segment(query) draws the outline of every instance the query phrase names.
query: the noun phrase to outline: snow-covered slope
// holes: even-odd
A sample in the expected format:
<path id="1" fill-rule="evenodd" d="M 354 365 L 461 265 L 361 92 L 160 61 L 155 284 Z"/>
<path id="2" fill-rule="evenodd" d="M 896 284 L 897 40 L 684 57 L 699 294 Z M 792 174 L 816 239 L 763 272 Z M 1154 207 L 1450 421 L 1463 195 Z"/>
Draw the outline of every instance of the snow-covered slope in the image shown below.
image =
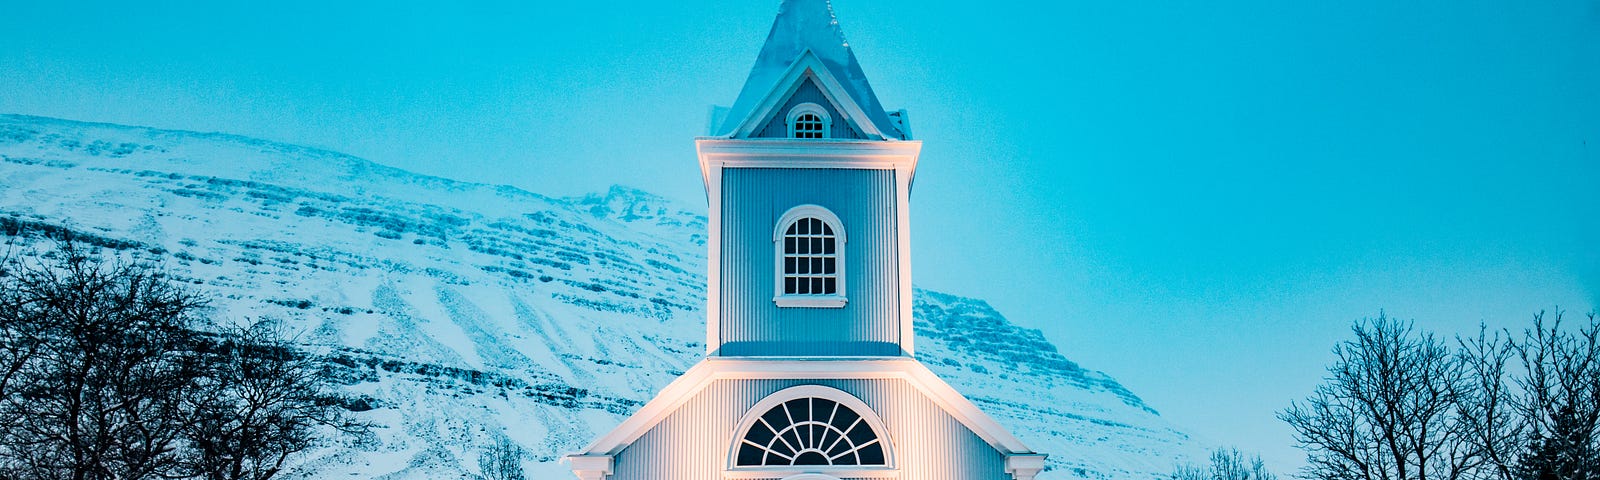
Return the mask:
<path id="1" fill-rule="evenodd" d="M 22 116 L 0 116 L 0 234 L 23 256 L 44 244 L 42 232 L 67 228 L 104 247 L 163 264 L 171 273 L 213 296 L 219 319 L 280 318 L 303 332 L 301 341 L 339 366 L 349 392 L 371 407 L 355 414 L 377 425 L 375 441 L 329 445 L 301 457 L 294 475 L 312 478 L 459 478 L 476 471 L 480 449 L 505 436 L 524 447 L 530 479 L 570 478 L 558 460 L 614 426 L 697 360 L 704 350 L 705 219 L 700 212 L 623 186 L 581 198 L 551 198 L 509 187 L 466 183 L 410 173 L 338 153 L 235 136 L 150 129 Z M 1149 478 L 1168 473 L 1175 462 L 1198 455 L 1201 447 L 1108 376 L 1082 368 L 1062 356 L 1038 331 L 1016 327 L 982 301 L 929 291 L 916 292 L 918 357 L 1034 448 L 1052 455 L 1045 478 Z"/>

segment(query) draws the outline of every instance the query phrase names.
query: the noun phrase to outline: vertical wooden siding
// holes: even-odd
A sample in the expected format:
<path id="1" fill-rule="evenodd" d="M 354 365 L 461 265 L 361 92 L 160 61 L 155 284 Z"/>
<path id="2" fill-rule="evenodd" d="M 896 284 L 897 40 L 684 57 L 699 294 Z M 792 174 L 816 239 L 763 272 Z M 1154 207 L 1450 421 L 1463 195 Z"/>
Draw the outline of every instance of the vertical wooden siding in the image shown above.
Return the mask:
<path id="1" fill-rule="evenodd" d="M 883 419 L 903 480 L 1010 480 L 1004 469 L 1004 456 L 903 380 L 873 379 L 869 380 L 723 380 L 715 382 L 617 455 L 612 480 L 719 480 L 726 463 L 737 422 L 744 413 L 763 397 L 788 387 L 811 384 L 833 387 L 857 396 Z"/>
<path id="2" fill-rule="evenodd" d="M 814 81 L 807 78 L 789 99 L 778 109 L 762 128 L 756 131 L 752 136 L 759 138 L 787 138 L 789 134 L 787 122 L 787 116 L 794 107 L 803 103 L 814 103 L 823 107 L 831 118 L 831 126 L 828 138 L 845 139 L 865 139 L 863 135 L 850 126 L 849 122 L 843 117 L 833 103 L 829 101 Z"/>
<path id="3" fill-rule="evenodd" d="M 840 169 L 775 169 L 729 168 L 723 170 L 723 201 L 720 332 L 723 347 L 715 354 L 733 356 L 861 355 L 899 355 L 898 283 L 894 171 L 890 170 Z M 775 277 L 773 230 L 776 222 L 789 208 L 810 203 L 829 209 L 840 218 L 846 235 L 844 265 L 846 305 L 842 308 L 779 308 L 774 305 Z"/>

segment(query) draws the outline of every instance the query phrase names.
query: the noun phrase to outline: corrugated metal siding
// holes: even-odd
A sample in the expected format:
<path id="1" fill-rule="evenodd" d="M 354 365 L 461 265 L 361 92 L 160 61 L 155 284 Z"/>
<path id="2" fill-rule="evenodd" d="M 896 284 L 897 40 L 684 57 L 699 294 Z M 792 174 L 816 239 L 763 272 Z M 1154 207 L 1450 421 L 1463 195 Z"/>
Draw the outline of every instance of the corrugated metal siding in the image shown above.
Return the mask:
<path id="1" fill-rule="evenodd" d="M 857 396 L 884 420 L 903 480 L 1009 480 L 1004 468 L 1004 456 L 903 380 L 874 379 L 870 380 L 727 380 L 717 381 L 617 455 L 612 480 L 718 480 L 727 461 L 730 443 L 739 418 L 761 398 L 788 387 L 811 384 L 833 387 Z"/>
<path id="2" fill-rule="evenodd" d="M 794 107 L 803 103 L 814 103 L 823 107 L 828 113 L 832 121 L 829 133 L 830 138 L 843 139 L 865 139 L 863 135 L 850 126 L 849 122 L 841 115 L 833 103 L 829 101 L 814 81 L 807 79 L 785 103 L 782 107 L 776 110 L 773 117 L 760 129 L 756 131 L 753 137 L 766 138 L 787 138 L 789 134 L 787 122 L 787 115 Z"/>
<path id="3" fill-rule="evenodd" d="M 722 347 L 716 354 L 732 356 L 863 355 L 899 355 L 898 280 L 894 172 L 890 170 L 840 169 L 770 169 L 728 168 L 723 170 L 723 223 L 720 328 Z M 844 270 L 847 304 L 842 308 L 778 308 L 773 304 L 775 274 L 773 232 L 776 222 L 789 208 L 810 203 L 829 209 L 840 218 L 846 233 Z"/>

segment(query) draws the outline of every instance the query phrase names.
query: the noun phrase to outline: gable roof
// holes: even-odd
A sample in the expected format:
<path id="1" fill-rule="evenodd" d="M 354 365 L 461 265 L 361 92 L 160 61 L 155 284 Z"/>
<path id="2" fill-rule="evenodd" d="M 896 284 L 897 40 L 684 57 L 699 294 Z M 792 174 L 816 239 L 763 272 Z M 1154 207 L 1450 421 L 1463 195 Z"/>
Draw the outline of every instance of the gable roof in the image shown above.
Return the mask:
<path id="1" fill-rule="evenodd" d="M 574 456 L 616 455 L 717 380 L 737 379 L 898 379 L 906 381 L 991 446 L 1006 455 L 1035 453 L 971 402 L 915 359 L 907 357 L 877 357 L 846 360 L 814 360 L 810 359 L 760 360 L 737 358 L 707 358 L 670 384 L 621 424 Z"/>
<path id="2" fill-rule="evenodd" d="M 883 137 L 899 139 L 905 138 L 879 102 L 842 32 L 828 0 L 783 0 L 769 35 L 739 95 L 722 124 L 713 134 L 730 135 L 740 126 L 752 121 L 750 117 L 763 113 L 758 111 L 766 104 L 784 100 L 770 98 L 781 89 L 786 90 L 791 85 L 784 83 L 785 77 L 795 77 L 795 65 L 808 52 L 814 56 L 822 72 L 816 72 L 819 77 L 832 77 L 843 95 L 857 105 L 865 118 L 856 121 L 872 124 L 871 130 L 883 131 Z"/>

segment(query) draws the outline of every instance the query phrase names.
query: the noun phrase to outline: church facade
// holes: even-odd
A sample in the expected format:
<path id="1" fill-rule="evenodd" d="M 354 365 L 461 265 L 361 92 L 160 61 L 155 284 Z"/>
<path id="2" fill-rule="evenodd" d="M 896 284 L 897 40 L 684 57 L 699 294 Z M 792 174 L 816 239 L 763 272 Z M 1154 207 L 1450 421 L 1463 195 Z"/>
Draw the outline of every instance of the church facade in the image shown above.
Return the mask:
<path id="1" fill-rule="evenodd" d="M 843 36 L 827 0 L 784 0 L 765 45 L 734 106 L 713 113 L 710 136 L 695 139 L 710 206 L 706 357 L 615 429 L 566 461 L 581 480 L 703 480 L 726 479 L 827 480 L 895 478 L 921 480 L 1030 480 L 1044 468 L 1045 456 L 1032 451 L 914 358 L 908 203 L 921 145 L 911 137 L 906 111 L 887 111 L 878 101 Z"/>

